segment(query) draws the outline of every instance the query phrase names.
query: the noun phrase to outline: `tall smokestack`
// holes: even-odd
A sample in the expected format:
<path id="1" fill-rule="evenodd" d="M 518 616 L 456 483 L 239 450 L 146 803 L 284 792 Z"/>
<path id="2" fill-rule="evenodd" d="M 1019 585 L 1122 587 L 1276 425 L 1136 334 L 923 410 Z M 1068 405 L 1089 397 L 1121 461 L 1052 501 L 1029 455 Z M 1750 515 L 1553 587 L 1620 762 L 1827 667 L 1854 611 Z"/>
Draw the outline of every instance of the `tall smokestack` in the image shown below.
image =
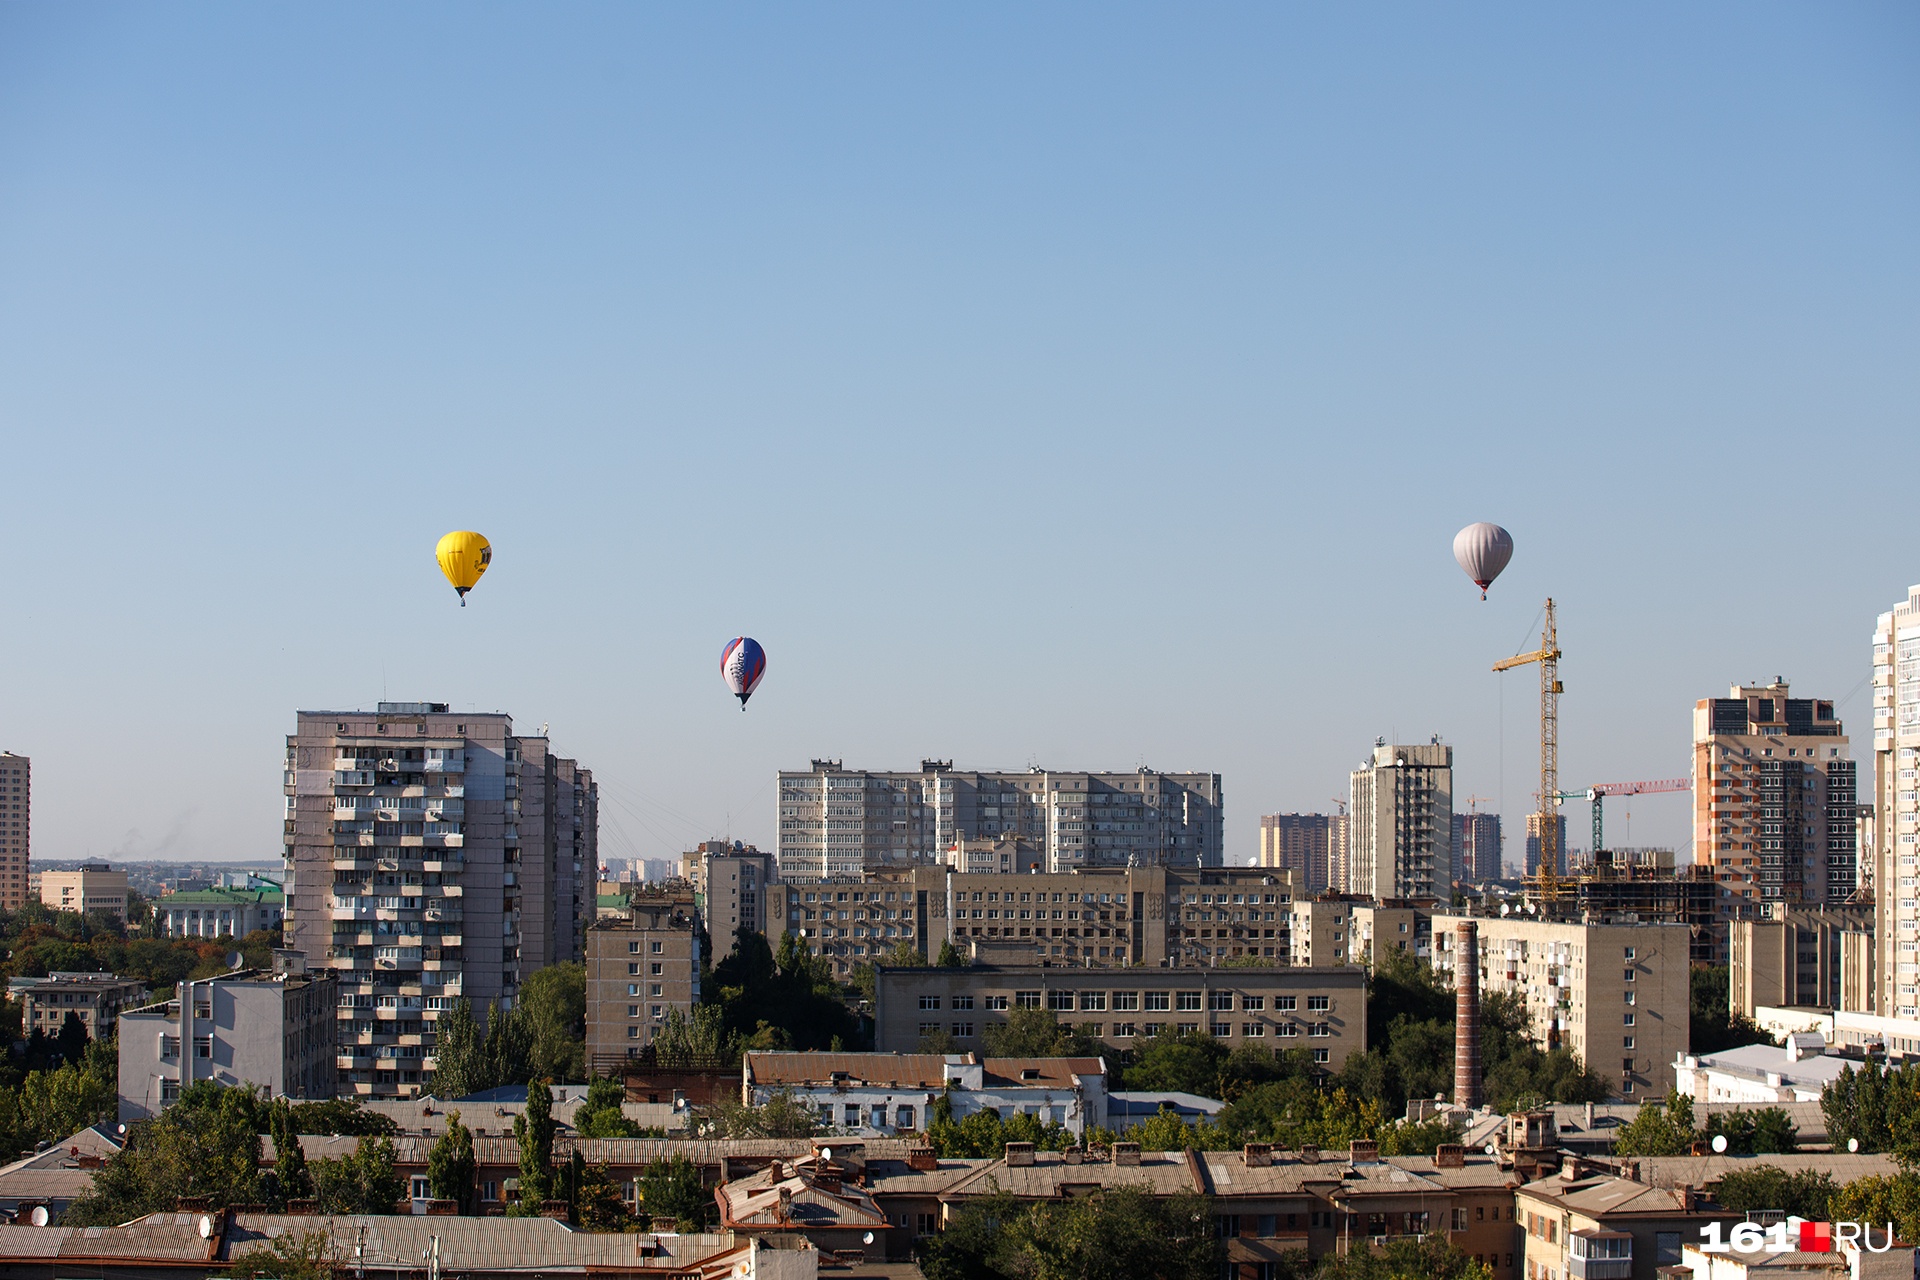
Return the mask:
<path id="1" fill-rule="evenodd" d="M 1456 1017 L 1454 1078 L 1453 1098 L 1456 1104 L 1467 1107 L 1478 1107 L 1482 1101 L 1482 1070 L 1480 1044 L 1480 1023 L 1477 924 L 1464 920 L 1457 926 L 1455 947 Z"/>

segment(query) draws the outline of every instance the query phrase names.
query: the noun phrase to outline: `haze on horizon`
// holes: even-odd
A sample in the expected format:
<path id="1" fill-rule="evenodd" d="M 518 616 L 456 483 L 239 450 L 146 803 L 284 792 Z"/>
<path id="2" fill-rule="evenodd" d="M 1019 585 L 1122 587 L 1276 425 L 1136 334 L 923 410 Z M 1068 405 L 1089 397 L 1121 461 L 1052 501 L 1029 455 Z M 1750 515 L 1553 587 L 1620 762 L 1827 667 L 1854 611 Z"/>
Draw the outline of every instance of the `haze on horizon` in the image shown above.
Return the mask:
<path id="1" fill-rule="evenodd" d="M 1457 794 L 1493 797 L 1516 849 L 1537 766 L 1534 677 L 1487 668 L 1534 641 L 1542 597 L 1556 597 L 1564 649 L 1563 784 L 1684 775 L 1693 701 L 1775 675 L 1839 704 L 1857 756 L 1871 749 L 1866 680 L 1872 620 L 1920 579 L 1910 480 L 1920 388 L 1920 13 L 1899 4 L 1315 9 L 1303 5 L 775 8 L 103 5 L 0 8 L 0 746 L 34 757 L 34 855 L 251 860 L 279 853 L 282 746 L 297 711 L 427 699 L 508 712 L 597 773 L 603 857 L 667 857 L 710 835 L 774 844 L 774 771 L 831 755 L 854 767 L 1206 768 L 1224 775 L 1229 861 L 1253 856 L 1261 812 L 1325 809 L 1376 737 L 1455 744 Z M 1518 552 L 1484 605 L 1449 556 L 1453 531 L 1482 518 L 1511 529 Z M 484 531 L 497 558 L 463 611 L 433 564 L 434 540 L 454 527 Z M 1621 843 L 1687 846 L 1686 796 L 1609 809 Z M 744 632 L 766 645 L 769 673 L 744 715 L 719 682 L 721 645 Z"/>

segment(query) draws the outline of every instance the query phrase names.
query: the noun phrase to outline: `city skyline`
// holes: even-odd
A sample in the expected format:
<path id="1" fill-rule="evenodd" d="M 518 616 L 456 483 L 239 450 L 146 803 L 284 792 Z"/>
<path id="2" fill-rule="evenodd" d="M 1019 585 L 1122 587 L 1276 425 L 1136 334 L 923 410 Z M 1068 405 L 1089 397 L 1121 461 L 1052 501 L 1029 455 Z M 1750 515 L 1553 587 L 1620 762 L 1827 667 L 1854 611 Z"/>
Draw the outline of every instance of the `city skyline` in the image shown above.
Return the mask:
<path id="1" fill-rule="evenodd" d="M 1254 859 L 1262 814 L 1327 811 L 1375 740 L 1452 745 L 1457 794 L 1488 797 L 1515 843 L 1538 775 L 1533 681 L 1487 668 L 1533 643 L 1545 596 L 1561 611 L 1561 786 L 1683 775 L 1697 700 L 1780 676 L 1865 733 L 1874 620 L 1920 576 L 1885 458 L 1912 434 L 1920 266 L 1914 13 L 1731 7 L 1470 17 L 1222 10 L 1206 15 L 1026 13 L 659 14 L 586 6 L 564 21 L 501 10 L 449 27 L 426 13 L 353 14 L 15 7 L 0 14 L 0 142 L 12 193 L 0 207 L 0 433 L 13 486 L 0 566 L 0 747 L 32 758 L 34 858 L 259 860 L 277 852 L 284 727 L 296 708 L 425 699 L 551 725 L 554 750 L 594 765 L 606 857 L 667 857 L 722 836 L 777 847 L 777 773 L 825 756 L 884 770 L 936 756 L 969 770 L 1202 771 L 1222 777 L 1225 861 Z M 1617 799 L 1606 818 L 1622 845 L 1688 848 L 1688 797 Z M 1484 605 L 1450 558 L 1453 532 L 1478 519 L 1505 525 L 1517 551 Z M 448 529 L 484 531 L 496 557 L 463 611 L 432 561 Z M 1801 585 L 1785 619 L 1712 557 L 1762 529 L 1772 576 Z M 744 633 L 767 647 L 767 677 L 743 714 L 719 682 L 721 645 Z M 1775 527 L 1783 460 L 1813 464 L 1825 482 L 1817 525 Z M 136 744 L 144 763 L 101 786 L 103 743 Z"/>

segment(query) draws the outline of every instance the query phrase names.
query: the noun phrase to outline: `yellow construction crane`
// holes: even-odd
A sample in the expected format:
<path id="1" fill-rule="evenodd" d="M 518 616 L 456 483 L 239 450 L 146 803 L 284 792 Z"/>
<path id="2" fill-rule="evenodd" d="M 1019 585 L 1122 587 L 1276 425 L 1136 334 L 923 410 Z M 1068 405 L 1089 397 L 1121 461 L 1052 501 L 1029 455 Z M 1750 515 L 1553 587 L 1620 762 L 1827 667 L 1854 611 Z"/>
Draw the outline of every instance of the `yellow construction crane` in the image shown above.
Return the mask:
<path id="1" fill-rule="evenodd" d="M 1501 672 L 1534 663 L 1539 664 L 1541 679 L 1541 777 L 1539 797 L 1539 862 L 1537 874 L 1538 891 L 1544 905 L 1551 905 L 1558 896 L 1560 886 L 1557 866 L 1560 854 L 1555 808 L 1559 792 L 1557 776 L 1557 698 L 1564 689 L 1558 677 L 1558 661 L 1562 654 L 1557 642 L 1553 599 L 1548 598 L 1545 603 L 1541 644 L 1538 650 L 1508 658 L 1494 664 L 1492 671 Z"/>

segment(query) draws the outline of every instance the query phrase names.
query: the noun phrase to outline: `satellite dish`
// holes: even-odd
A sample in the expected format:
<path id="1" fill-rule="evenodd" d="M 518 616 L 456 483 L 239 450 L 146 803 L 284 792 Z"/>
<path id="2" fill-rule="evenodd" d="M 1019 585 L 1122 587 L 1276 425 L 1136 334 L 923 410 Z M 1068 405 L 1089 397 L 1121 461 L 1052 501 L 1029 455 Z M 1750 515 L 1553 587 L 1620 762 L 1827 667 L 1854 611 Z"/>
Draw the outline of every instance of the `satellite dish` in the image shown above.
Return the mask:
<path id="1" fill-rule="evenodd" d="M 32 1209 L 29 1216 L 31 1224 L 37 1227 L 43 1227 L 49 1224 L 50 1218 L 49 1210 L 43 1205 L 38 1205 Z"/>
<path id="2" fill-rule="evenodd" d="M 127 1132 L 127 1127 L 125 1123 L 121 1123 L 116 1125 L 116 1132 L 120 1135 L 124 1136 Z"/>
<path id="3" fill-rule="evenodd" d="M 1490 1143 L 1485 1146 L 1485 1154 L 1492 1156 L 1497 1154 L 1497 1149 L 1495 1144 Z"/>
<path id="4" fill-rule="evenodd" d="M 819 1153 L 821 1159 L 830 1162 L 833 1158 L 833 1153 L 831 1147 L 822 1147 Z"/>
<path id="5" fill-rule="evenodd" d="M 210 1239 L 213 1231 L 213 1222 L 210 1216 L 202 1214 L 198 1219 L 197 1228 L 198 1235 L 203 1239 Z"/>
<path id="6" fill-rule="evenodd" d="M 1713 1150 L 1717 1154 L 1724 1154 L 1728 1148 L 1728 1141 L 1726 1135 L 1722 1134 L 1714 1135 L 1711 1145 Z"/>
<path id="7" fill-rule="evenodd" d="M 240 950 L 229 951 L 226 957 L 226 963 L 229 970 L 238 970 L 245 964 L 244 954 Z"/>
<path id="8" fill-rule="evenodd" d="M 875 1238 L 873 1232 L 869 1231 L 863 1235 L 863 1243 L 869 1245 L 873 1244 Z"/>
<path id="9" fill-rule="evenodd" d="M 1859 1149 L 1859 1140 L 1856 1138 L 1850 1138 L 1848 1142 L 1848 1149 L 1850 1153 L 1857 1153 Z"/>

